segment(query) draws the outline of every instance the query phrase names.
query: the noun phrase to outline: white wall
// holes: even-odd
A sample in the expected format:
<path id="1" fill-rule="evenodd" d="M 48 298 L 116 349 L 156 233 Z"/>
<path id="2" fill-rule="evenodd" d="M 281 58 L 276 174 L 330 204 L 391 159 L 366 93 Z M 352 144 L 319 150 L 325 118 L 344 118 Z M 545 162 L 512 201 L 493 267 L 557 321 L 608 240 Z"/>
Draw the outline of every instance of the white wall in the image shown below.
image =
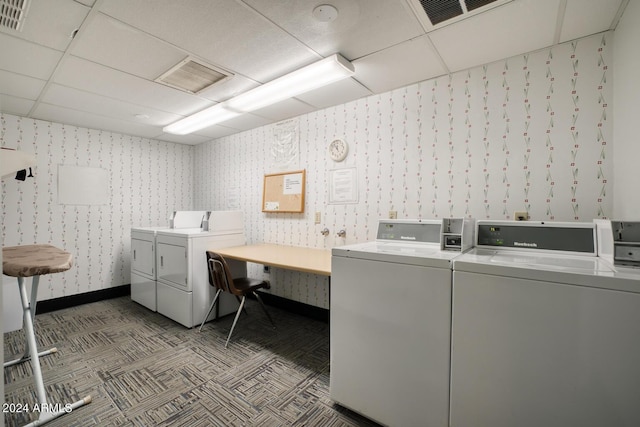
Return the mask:
<path id="1" fill-rule="evenodd" d="M 263 175 L 272 171 L 270 150 L 276 126 L 270 125 L 196 146 L 195 209 L 227 209 L 231 198 L 244 210 L 249 241 L 327 248 L 337 245 L 375 239 L 377 220 L 396 209 L 399 218 L 434 218 L 456 216 L 510 220 L 514 211 L 526 210 L 534 220 L 586 221 L 611 216 L 612 138 L 611 104 L 612 90 L 612 33 L 604 33 L 533 53 L 523 55 L 298 117 L 300 158 L 294 167 L 307 169 L 307 188 L 304 214 L 261 213 Z M 314 275 L 276 270 L 271 273 L 274 294 L 328 309 L 328 280 Z M 359 198 L 356 204 L 337 205 L 328 203 L 328 171 L 343 167 L 357 168 Z M 335 164 L 327 156 L 327 145 L 335 138 L 343 138 L 350 143 L 350 153 L 345 163 Z M 321 212 L 323 219 L 320 225 L 314 225 L 314 212 Z M 319 230 L 328 226 L 332 235 L 323 238 Z M 338 238 L 335 233 L 345 227 L 347 239 Z M 262 276 L 259 266 L 252 266 L 251 275 Z"/>
<path id="2" fill-rule="evenodd" d="M 130 227 L 135 226 L 152 226 L 167 225 L 172 211 L 176 209 L 191 209 L 193 202 L 193 147 L 24 118 L 6 114 L 0 114 L 0 144 L 36 154 L 37 165 L 33 170 L 35 177 L 22 182 L 10 178 L 2 180 L 2 241 L 5 246 L 39 243 L 51 243 L 74 254 L 74 267 L 66 272 L 42 277 L 38 295 L 39 301 L 118 286 L 130 283 Z M 59 163 L 107 169 L 109 176 L 109 204 L 88 206 L 59 205 L 57 195 L 57 172 Z"/>
<path id="3" fill-rule="evenodd" d="M 640 45 L 640 2 L 632 0 L 628 4 L 623 16 L 615 31 L 614 58 L 614 103 L 614 160 L 615 164 L 614 175 L 614 200 L 612 216 L 616 219 L 640 220 L 640 196 L 638 190 L 638 186 L 640 159 L 640 135 L 639 131 L 640 107 L 640 56 L 638 52 Z"/>

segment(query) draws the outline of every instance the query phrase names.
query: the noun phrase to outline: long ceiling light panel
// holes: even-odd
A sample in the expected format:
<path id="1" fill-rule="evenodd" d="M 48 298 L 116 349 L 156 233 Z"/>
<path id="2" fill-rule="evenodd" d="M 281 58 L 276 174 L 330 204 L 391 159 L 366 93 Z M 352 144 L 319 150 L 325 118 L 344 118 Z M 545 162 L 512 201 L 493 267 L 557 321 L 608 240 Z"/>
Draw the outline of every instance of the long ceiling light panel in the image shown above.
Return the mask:
<path id="1" fill-rule="evenodd" d="M 220 104 L 215 105 L 178 121 L 163 128 L 164 132 L 184 135 L 227 120 L 246 112 L 250 112 L 324 86 L 353 75 L 354 71 L 353 65 L 340 55 L 336 54 L 257 87 Z"/>

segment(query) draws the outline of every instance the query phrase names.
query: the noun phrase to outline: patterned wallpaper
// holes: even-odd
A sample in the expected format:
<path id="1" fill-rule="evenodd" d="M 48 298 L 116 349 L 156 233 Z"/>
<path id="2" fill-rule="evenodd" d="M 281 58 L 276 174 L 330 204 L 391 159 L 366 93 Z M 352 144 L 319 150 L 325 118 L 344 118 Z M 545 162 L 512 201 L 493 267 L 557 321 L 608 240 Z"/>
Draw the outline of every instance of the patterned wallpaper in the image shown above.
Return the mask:
<path id="1" fill-rule="evenodd" d="M 2 180 L 2 243 L 7 246 L 38 243 L 50 243 L 70 251 L 75 257 L 75 267 L 64 273 L 42 276 L 37 300 L 43 300 L 98 290 L 130 283 L 130 227 L 167 225 L 172 211 L 176 209 L 190 209 L 193 203 L 193 147 L 59 124 L 2 114 L 0 118 L 0 145 L 35 153 L 38 165 L 33 169 L 34 177 L 23 182 L 8 178 Z M 58 205 L 57 172 L 59 164 L 85 166 L 106 169 L 109 176 L 108 191 L 109 205 Z"/>
<path id="2" fill-rule="evenodd" d="M 0 114 L 0 145 L 35 152 L 38 162 L 34 177 L 24 181 L 2 180 L 2 235 L 5 246 L 49 241 L 76 254 L 76 268 L 65 273 L 43 277 L 39 300 L 71 295 L 129 283 L 130 227 L 164 225 L 174 209 L 224 209 L 237 207 L 244 210 L 248 242 L 267 242 L 323 248 L 375 239 L 377 221 L 394 209 L 400 218 L 438 218 L 452 216 L 510 219 L 515 211 L 527 210 L 533 220 L 584 221 L 611 216 L 611 93 L 611 33 L 605 33 L 464 71 L 298 117 L 299 157 L 297 168 L 307 169 L 305 214 L 261 213 L 263 174 L 272 172 L 271 147 L 277 126 L 273 124 L 192 147 Z M 57 204 L 57 168 L 60 163 L 108 169 L 110 205 L 96 206 L 65 206 Z M 325 308 L 329 305 L 328 278 L 272 268 L 270 275 L 273 294 Z M 330 170 L 348 167 L 357 169 L 358 203 L 330 204 L 328 198 Z M 350 143 L 350 152 L 345 162 L 335 163 L 328 158 L 327 145 L 338 137 Z M 252 265 L 249 273 L 258 277 L 263 275 L 261 267 Z M 314 225 L 314 212 L 321 212 L 322 222 Z M 326 226 L 331 234 L 325 238 L 319 232 Z M 346 239 L 335 235 L 341 229 L 346 229 Z"/>
<path id="3" fill-rule="evenodd" d="M 515 211 L 527 211 L 533 220 L 584 221 L 611 216 L 611 73 L 611 33 L 604 33 L 539 51 L 515 57 L 298 117 L 300 167 L 307 170 L 305 214 L 261 213 L 263 174 L 272 172 L 270 146 L 274 140 L 275 124 L 198 145 L 195 150 L 195 209 L 226 209 L 232 204 L 244 209 L 248 241 L 324 248 L 375 239 L 377 221 L 394 209 L 400 218 L 437 218 L 455 216 L 500 219 L 511 219 Z M 328 280 L 318 276 L 275 269 L 270 273 L 274 294 L 328 309 Z M 354 166 L 357 171 L 358 203 L 328 204 L 330 170 Z M 349 155 L 343 163 L 332 163 L 327 154 L 328 142 L 341 137 L 351 145 Z M 263 276 L 260 266 L 251 266 L 251 275 Z M 314 225 L 314 212 L 321 212 L 322 224 Z M 326 226 L 332 233 L 325 238 L 319 231 Z M 336 237 L 339 229 L 346 229 L 346 238 Z"/>

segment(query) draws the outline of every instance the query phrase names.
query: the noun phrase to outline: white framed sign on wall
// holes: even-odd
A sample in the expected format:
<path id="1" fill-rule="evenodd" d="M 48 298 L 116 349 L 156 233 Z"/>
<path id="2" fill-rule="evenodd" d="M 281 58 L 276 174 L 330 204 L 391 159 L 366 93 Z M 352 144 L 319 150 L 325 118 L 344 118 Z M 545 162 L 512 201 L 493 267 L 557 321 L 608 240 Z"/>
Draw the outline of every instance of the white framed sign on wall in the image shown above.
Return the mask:
<path id="1" fill-rule="evenodd" d="M 334 169 L 329 171 L 329 204 L 350 204 L 358 202 L 357 169 L 358 168 L 353 167 L 346 168 Z"/>

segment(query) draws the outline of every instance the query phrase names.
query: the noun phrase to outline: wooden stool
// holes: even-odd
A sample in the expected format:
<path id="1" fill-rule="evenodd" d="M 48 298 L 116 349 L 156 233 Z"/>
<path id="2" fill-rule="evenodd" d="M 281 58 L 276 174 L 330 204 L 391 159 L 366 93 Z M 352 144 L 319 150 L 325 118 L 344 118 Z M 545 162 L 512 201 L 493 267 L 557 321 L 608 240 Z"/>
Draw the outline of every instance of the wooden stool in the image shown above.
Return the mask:
<path id="1" fill-rule="evenodd" d="M 70 269 L 73 264 L 73 255 L 52 245 L 44 244 L 35 245 L 23 245 L 3 248 L 3 273 L 8 276 L 17 277 L 23 311 L 25 333 L 27 344 L 24 355 L 20 358 L 4 363 L 5 368 L 31 359 L 40 415 L 39 419 L 27 425 L 30 426 L 41 425 L 59 417 L 75 409 L 91 402 L 91 396 L 86 397 L 74 403 L 64 405 L 48 403 L 45 391 L 39 359 L 39 357 L 53 353 L 58 350 L 54 348 L 38 353 L 34 325 L 39 279 L 41 275 L 63 272 Z M 29 300 L 24 279 L 26 277 L 32 277 L 31 300 Z"/>

